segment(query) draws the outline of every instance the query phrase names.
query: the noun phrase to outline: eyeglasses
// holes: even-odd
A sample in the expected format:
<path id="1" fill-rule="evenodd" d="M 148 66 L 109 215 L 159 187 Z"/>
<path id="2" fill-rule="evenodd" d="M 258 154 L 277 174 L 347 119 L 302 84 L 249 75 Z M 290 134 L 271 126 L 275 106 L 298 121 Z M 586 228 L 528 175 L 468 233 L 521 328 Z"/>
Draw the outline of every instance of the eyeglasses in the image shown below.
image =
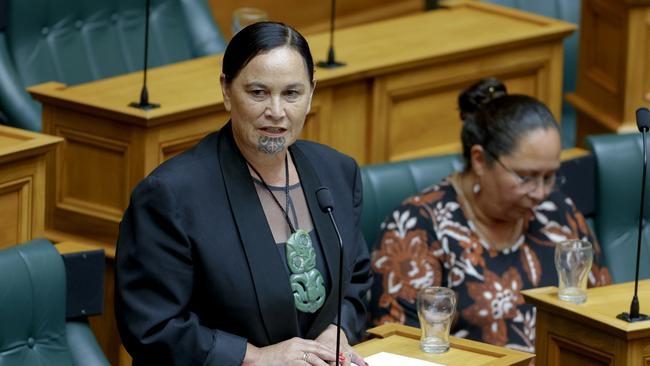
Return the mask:
<path id="1" fill-rule="evenodd" d="M 484 149 L 497 163 L 513 177 L 522 191 L 529 193 L 537 189 L 540 184 L 546 190 L 550 190 L 558 187 L 564 184 L 566 180 L 564 176 L 560 176 L 555 173 L 550 175 L 534 176 L 521 176 L 513 170 L 505 165 L 497 156 L 490 151 L 484 148 Z"/>

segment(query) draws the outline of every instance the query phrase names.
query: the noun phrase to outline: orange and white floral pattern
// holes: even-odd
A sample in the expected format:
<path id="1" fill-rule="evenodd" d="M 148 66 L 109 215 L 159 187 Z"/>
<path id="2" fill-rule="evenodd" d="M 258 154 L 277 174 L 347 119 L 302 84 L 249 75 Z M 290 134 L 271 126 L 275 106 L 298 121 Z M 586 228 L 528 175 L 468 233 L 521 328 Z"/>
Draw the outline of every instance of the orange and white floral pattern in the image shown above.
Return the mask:
<path id="1" fill-rule="evenodd" d="M 379 282 L 380 293 L 373 293 L 378 308 L 373 313 L 375 323 L 396 322 L 418 325 L 415 301 L 418 291 L 425 286 L 446 286 L 455 290 L 458 298 L 457 318 L 452 334 L 528 352 L 534 352 L 536 308 L 525 303 L 520 293 L 522 289 L 558 284 L 553 261 L 555 242 L 576 238 L 588 240 L 594 244 L 595 260 L 589 278 L 590 287 L 611 283 L 610 271 L 600 265 L 600 248 L 581 214 L 570 199 L 558 192 L 553 193 L 532 211 L 524 224 L 525 232 L 512 247 L 499 251 L 495 250 L 477 234 L 474 224 L 465 218 L 458 196 L 447 179 L 443 182 L 405 200 L 381 225 L 382 233 L 379 245 L 372 255 L 372 266 Z"/>

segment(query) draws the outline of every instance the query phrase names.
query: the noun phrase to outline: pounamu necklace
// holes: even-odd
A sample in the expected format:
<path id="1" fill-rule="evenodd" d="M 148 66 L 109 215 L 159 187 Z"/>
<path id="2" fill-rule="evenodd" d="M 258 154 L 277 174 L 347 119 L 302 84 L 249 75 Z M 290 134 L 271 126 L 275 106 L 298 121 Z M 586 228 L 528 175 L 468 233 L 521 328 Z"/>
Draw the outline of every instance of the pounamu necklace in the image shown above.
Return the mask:
<path id="1" fill-rule="evenodd" d="M 246 162 L 256 174 L 277 205 L 283 213 L 286 221 L 291 231 L 291 234 L 286 243 L 286 251 L 287 264 L 291 272 L 290 278 L 290 286 L 292 290 L 294 299 L 294 303 L 297 309 L 303 312 L 315 313 L 323 304 L 325 299 L 325 290 L 323 276 L 316 267 L 316 255 L 310 235 L 307 231 L 300 229 L 295 230 L 288 213 L 289 207 L 289 182 L 288 153 L 285 156 L 285 186 L 286 210 L 281 204 L 261 175 L 252 164 Z"/>

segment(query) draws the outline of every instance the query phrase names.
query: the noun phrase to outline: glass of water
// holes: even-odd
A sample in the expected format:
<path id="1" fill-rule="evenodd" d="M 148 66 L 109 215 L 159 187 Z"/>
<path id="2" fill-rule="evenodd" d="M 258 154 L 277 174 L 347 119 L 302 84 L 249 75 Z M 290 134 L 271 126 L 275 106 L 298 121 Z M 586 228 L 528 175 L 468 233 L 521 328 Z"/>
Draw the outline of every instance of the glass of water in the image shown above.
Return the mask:
<path id="1" fill-rule="evenodd" d="M 251 24 L 262 21 L 267 21 L 268 17 L 267 13 L 261 9 L 249 7 L 242 7 L 234 10 L 232 17 L 232 22 L 231 26 L 232 34 L 234 35 L 242 29 Z"/>
<path id="2" fill-rule="evenodd" d="M 593 250 L 592 245 L 589 241 L 575 240 L 568 240 L 556 244 L 555 253 L 555 264 L 558 275 L 559 283 L 559 288 L 558 297 L 562 300 L 578 304 L 583 303 L 587 300 L 587 287 L 588 275 L 591 269 L 593 260 Z"/>
<path id="3" fill-rule="evenodd" d="M 417 309 L 422 333 L 420 345 L 421 350 L 427 353 L 443 353 L 449 350 L 449 334 L 452 321 L 456 306 L 456 296 L 453 290 L 445 287 L 428 287 L 421 290 L 417 296 Z"/>

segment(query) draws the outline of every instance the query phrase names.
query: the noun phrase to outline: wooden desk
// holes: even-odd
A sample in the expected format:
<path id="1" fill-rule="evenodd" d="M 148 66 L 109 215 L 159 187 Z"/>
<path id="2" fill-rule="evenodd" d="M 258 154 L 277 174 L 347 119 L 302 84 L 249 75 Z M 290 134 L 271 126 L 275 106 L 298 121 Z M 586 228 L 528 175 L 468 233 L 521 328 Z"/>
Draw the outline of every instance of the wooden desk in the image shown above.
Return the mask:
<path id="1" fill-rule="evenodd" d="M 272 2 L 265 0 L 247 0 L 243 2 L 239 0 L 208 0 L 214 18 L 227 39 L 231 39 L 232 15 L 234 10 L 243 7 L 252 7 L 264 10 L 267 14 L 269 20 L 278 21 L 291 25 L 303 34 L 312 34 L 318 32 L 325 32 L 329 30 L 331 5 L 330 1 L 276 0 Z M 348 0 L 336 2 L 336 28 L 338 29 L 364 23 L 420 12 L 424 10 L 425 0 Z"/>
<path id="2" fill-rule="evenodd" d="M 579 60 L 576 92 L 568 95 L 567 100 L 577 109 L 577 141 L 582 142 L 585 136 L 598 133 L 619 133 L 637 131 L 635 113 L 636 109 L 643 106 L 650 107 L 650 76 L 647 65 L 650 61 L 650 29 L 647 24 L 650 13 L 650 0 L 582 0 Z"/>
<path id="3" fill-rule="evenodd" d="M 61 138 L 0 125 L 0 248 L 11 246 L 24 242 L 43 235 L 45 224 L 45 217 L 46 157 L 62 139 Z"/>
<path id="4" fill-rule="evenodd" d="M 537 306 L 536 333 L 536 348 L 537 352 L 536 365 L 568 365 L 573 366 L 612 365 L 645 366 L 650 365 L 650 321 L 629 323 L 616 319 L 616 315 L 629 309 L 633 293 L 633 282 L 589 289 L 586 303 L 578 305 L 558 300 L 556 287 L 547 287 L 522 291 L 525 300 Z M 650 314 L 650 279 L 639 282 L 639 299 L 641 306 L 641 313 Z"/>
<path id="5" fill-rule="evenodd" d="M 345 29 L 337 32 L 337 57 L 346 62 L 347 67 L 331 70 L 318 69 L 315 74 L 318 84 L 303 136 L 329 145 L 356 158 L 361 164 L 402 159 L 460 150 L 459 139 L 460 123 L 456 106 L 456 98 L 460 90 L 480 78 L 493 75 L 503 78 L 511 91 L 532 94 L 546 103 L 557 117 L 561 114 L 562 38 L 574 30 L 574 25 L 489 4 L 459 1 L 439 10 Z M 55 178 L 48 190 L 47 203 L 48 231 L 78 234 L 107 244 L 107 249 L 113 246 L 118 225 L 132 189 L 143 177 L 164 160 L 190 147 L 206 134 L 217 129 L 227 121 L 218 80 L 222 56 L 211 56 L 155 69 L 149 73 L 150 101 L 162 103 L 162 108 L 145 112 L 126 106 L 139 96 L 142 74 L 131 74 L 71 87 L 56 83 L 42 84 L 29 89 L 32 96 L 43 103 L 43 132 L 64 137 L 66 142 L 56 152 L 56 170 L 51 172 Z M 308 37 L 314 55 L 325 55 L 329 38 L 326 33 Z"/>
<path id="6" fill-rule="evenodd" d="M 368 330 L 370 334 L 377 337 L 359 344 L 354 347 L 361 356 L 366 357 L 379 352 L 388 352 L 449 366 L 460 365 L 485 366 L 528 365 L 534 354 L 517 351 L 479 342 L 454 337 L 450 336 L 450 350 L 442 354 L 426 354 L 419 349 L 420 329 L 398 324 L 387 324 Z"/>

